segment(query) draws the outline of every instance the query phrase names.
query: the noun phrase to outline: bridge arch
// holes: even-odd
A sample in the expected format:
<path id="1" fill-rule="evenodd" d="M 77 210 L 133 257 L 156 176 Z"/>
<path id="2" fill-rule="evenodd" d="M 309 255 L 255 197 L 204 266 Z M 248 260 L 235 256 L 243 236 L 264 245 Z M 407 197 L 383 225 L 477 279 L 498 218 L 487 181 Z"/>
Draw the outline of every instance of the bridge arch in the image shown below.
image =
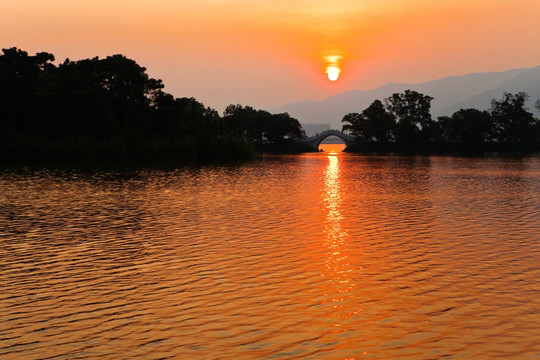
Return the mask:
<path id="1" fill-rule="evenodd" d="M 328 137 L 335 136 L 339 138 L 344 141 L 345 145 L 348 146 L 358 142 L 352 137 L 338 130 L 331 129 L 322 132 L 314 136 L 301 139 L 297 140 L 298 143 L 302 143 L 310 146 L 317 149 L 322 141 Z"/>

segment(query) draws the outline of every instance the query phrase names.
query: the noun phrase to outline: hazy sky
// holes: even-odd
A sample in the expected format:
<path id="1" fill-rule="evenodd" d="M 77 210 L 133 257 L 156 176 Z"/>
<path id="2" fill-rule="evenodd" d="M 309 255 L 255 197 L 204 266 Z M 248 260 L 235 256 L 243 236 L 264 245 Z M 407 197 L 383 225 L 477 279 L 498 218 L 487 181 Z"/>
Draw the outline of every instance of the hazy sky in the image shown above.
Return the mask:
<path id="1" fill-rule="evenodd" d="M 206 105 L 222 111 L 226 105 L 233 103 L 265 108 L 305 99 L 319 100 L 349 89 L 371 89 L 389 82 L 410 83 L 422 82 L 447 76 L 476 72 L 498 71 L 540 65 L 540 0 L 222 0 L 0 0 L 0 44 L 3 48 L 15 46 L 31 53 L 46 51 L 53 53 L 59 63 L 67 57 L 73 60 L 121 53 L 145 66 L 150 76 L 164 80 L 167 91 L 178 97 L 194 97 Z M 329 81 L 325 73 L 327 56 L 339 57 L 340 77 L 336 82 Z"/>

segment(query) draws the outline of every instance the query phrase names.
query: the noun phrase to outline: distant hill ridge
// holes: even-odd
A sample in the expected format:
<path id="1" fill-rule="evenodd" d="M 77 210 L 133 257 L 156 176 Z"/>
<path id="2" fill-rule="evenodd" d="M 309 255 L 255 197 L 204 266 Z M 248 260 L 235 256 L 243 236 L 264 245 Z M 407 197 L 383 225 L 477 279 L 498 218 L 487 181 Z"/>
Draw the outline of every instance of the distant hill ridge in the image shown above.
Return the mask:
<path id="1" fill-rule="evenodd" d="M 502 72 L 476 73 L 458 76 L 453 76 L 418 84 L 403 84 L 389 83 L 373 90 L 351 90 L 341 93 L 320 101 L 303 101 L 286 104 L 269 110 L 273 113 L 287 112 L 302 123 L 330 123 L 332 128 L 341 128 L 341 120 L 344 115 L 353 112 L 361 112 L 377 99 L 381 100 L 395 93 L 410 89 L 433 97 L 431 114 L 435 120 L 439 116 L 450 115 L 462 108 L 474 108 L 486 111 L 491 105 L 491 99 L 501 99 L 505 91 L 513 93 L 524 91 L 530 95 L 530 99 L 526 105 L 537 117 L 540 113 L 533 106 L 540 97 L 540 66 L 532 68 L 515 69 Z"/>

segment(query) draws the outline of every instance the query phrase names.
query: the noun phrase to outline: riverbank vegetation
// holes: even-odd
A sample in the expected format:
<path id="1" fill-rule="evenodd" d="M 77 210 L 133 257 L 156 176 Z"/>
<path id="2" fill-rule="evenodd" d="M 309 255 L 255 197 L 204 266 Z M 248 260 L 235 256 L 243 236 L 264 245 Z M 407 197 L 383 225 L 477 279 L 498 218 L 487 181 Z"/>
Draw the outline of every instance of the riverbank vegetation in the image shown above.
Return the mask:
<path id="1" fill-rule="evenodd" d="M 215 161 L 253 158 L 257 152 L 284 153 L 300 153 L 314 150 L 294 141 L 306 135 L 299 122 L 287 113 L 275 114 L 236 104 L 228 106 L 222 115 L 193 98 L 176 98 L 163 90 L 164 86 L 161 80 L 150 78 L 143 67 L 122 55 L 72 61 L 68 59 L 56 66 L 54 55 L 44 52 L 33 55 L 16 48 L 9 48 L 0 55 L 0 162 L 8 163 L 45 162 L 171 162 Z M 501 99 L 492 101 L 490 110 L 462 109 L 453 114 L 433 120 L 430 112 L 432 97 L 408 90 L 376 101 L 360 113 L 349 113 L 342 118 L 343 130 L 357 139 L 359 144 L 348 147 L 347 151 L 368 152 L 415 152 L 540 151 L 540 122 L 525 107 L 526 93 L 504 93 Z"/>
<path id="2" fill-rule="evenodd" d="M 122 55 L 72 61 L 68 59 L 56 66 L 54 54 L 43 52 L 31 56 L 26 52 L 16 48 L 4 49 L 0 59 L 0 160 L 4 162 L 55 161 L 109 161 L 146 161 L 208 161 L 253 158 L 258 147 L 273 144 L 284 146 L 305 135 L 299 122 L 287 114 L 272 114 L 246 106 L 230 105 L 223 115 L 192 98 L 177 98 L 163 91 L 164 86 L 161 80 L 150 78 L 143 67 Z"/>
<path id="3" fill-rule="evenodd" d="M 356 152 L 466 152 L 489 151 L 540 151 L 540 119 L 536 119 L 525 107 L 528 96 L 525 92 L 511 93 L 504 93 L 501 99 L 492 101 L 491 108 L 486 111 L 471 108 L 458 110 L 451 116 L 443 116 L 433 121 L 430 112 L 431 102 L 434 98 L 409 90 L 402 93 L 397 93 L 383 100 L 375 100 L 370 106 L 360 113 L 349 113 L 342 118 L 343 129 L 360 142 L 346 150 Z M 540 111 L 540 100 L 535 104 Z"/>

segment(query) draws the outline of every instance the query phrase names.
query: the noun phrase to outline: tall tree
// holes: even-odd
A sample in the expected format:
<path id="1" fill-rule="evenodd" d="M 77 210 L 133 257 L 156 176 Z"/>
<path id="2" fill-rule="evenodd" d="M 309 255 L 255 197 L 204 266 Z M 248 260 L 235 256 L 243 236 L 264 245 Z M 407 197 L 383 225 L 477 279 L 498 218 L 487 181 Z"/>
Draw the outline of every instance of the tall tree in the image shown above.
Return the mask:
<path id="1" fill-rule="evenodd" d="M 0 122 L 4 132 L 37 129 L 42 129 L 51 115 L 53 108 L 51 99 L 55 99 L 55 77 L 56 67 L 52 63 L 55 59 L 53 55 L 44 51 L 31 56 L 25 51 L 15 48 L 2 49 L 0 57 Z"/>
<path id="2" fill-rule="evenodd" d="M 249 106 L 243 106 L 239 104 L 234 105 L 232 104 L 225 109 L 224 114 L 225 122 L 234 127 L 240 126 L 243 130 L 248 138 L 255 143 L 262 144 L 264 141 L 264 119 L 262 119 L 270 114 L 266 114 Z"/>
<path id="3" fill-rule="evenodd" d="M 453 114 L 451 117 L 439 117 L 439 122 L 441 129 L 441 135 L 444 141 L 451 143 L 457 143 L 469 145 L 477 144 L 478 145 L 490 140 L 492 136 L 492 124 L 490 116 L 488 112 L 470 108 L 472 109 L 461 109 Z"/>
<path id="4" fill-rule="evenodd" d="M 271 143 L 280 143 L 293 140 L 299 138 L 304 137 L 305 133 L 297 119 L 291 117 L 288 113 L 276 114 L 272 114 L 263 110 L 257 110 L 249 106 L 233 105 L 229 105 L 224 112 L 224 119 L 226 123 L 233 127 L 241 126 L 244 130 L 247 138 L 258 144 Z"/>
<path id="5" fill-rule="evenodd" d="M 431 141 L 433 129 L 433 123 L 430 112 L 432 97 L 421 94 L 415 91 L 406 90 L 402 93 L 396 93 L 385 99 L 386 106 L 389 112 L 394 115 L 397 121 L 395 129 L 395 135 L 396 141 L 409 144 L 421 142 L 427 142 Z"/>
<path id="6" fill-rule="evenodd" d="M 305 137 L 305 133 L 300 124 L 298 120 L 292 117 L 287 113 L 281 113 L 279 114 L 274 114 L 267 118 L 268 123 L 266 124 L 265 131 L 265 135 L 269 142 L 274 143 L 279 143 L 287 141 L 292 141 L 300 138 Z"/>
<path id="7" fill-rule="evenodd" d="M 525 103 L 529 97 L 525 92 L 519 92 L 515 94 L 505 92 L 501 100 L 492 100 L 490 112 L 494 126 L 494 134 L 495 140 L 499 142 L 518 143 L 525 143 L 535 141 L 535 132 L 537 120 L 535 120 L 533 114 L 527 111 L 525 107 Z"/>
<path id="8" fill-rule="evenodd" d="M 356 113 L 352 113 L 345 115 L 342 121 L 344 124 L 342 129 L 349 132 L 354 137 L 360 140 L 370 142 L 387 142 L 393 140 L 393 131 L 395 124 L 395 117 L 391 113 L 387 111 L 383 104 L 380 100 L 376 100 L 360 114 Z"/>
<path id="9" fill-rule="evenodd" d="M 364 127 L 362 123 L 362 119 L 361 114 L 357 113 L 348 113 L 341 120 L 343 124 L 342 129 L 343 132 L 346 132 L 353 137 L 359 140 L 365 140 Z"/>
<path id="10" fill-rule="evenodd" d="M 215 110 L 208 108 L 191 97 L 177 99 L 162 91 L 163 87 L 161 80 L 153 79 L 146 74 L 146 69 L 122 55 L 115 55 L 102 59 L 97 57 L 75 61 L 66 60 L 57 67 L 52 63 L 54 55 L 46 53 L 38 53 L 32 57 L 20 49 L 10 48 L 0 53 L 0 158 L 22 158 L 26 154 L 35 158 L 67 158 L 78 159 L 97 158 L 109 156 L 121 158 L 204 158 L 245 156 L 253 153 L 253 146 L 247 142 L 244 132 L 228 126 Z"/>

